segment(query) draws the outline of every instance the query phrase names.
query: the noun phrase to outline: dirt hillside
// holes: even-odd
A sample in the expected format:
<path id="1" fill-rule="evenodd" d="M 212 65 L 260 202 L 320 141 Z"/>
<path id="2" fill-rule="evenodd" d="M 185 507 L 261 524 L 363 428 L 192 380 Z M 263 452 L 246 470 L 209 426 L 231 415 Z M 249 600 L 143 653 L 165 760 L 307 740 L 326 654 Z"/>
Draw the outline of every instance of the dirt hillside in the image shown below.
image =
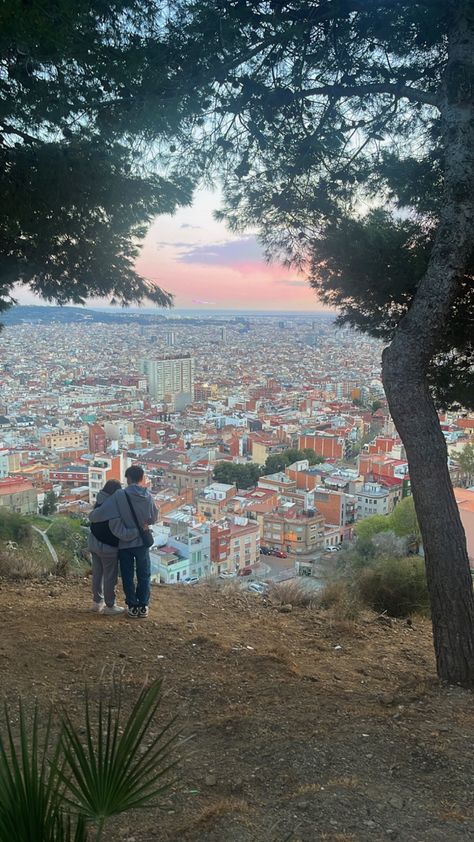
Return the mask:
<path id="1" fill-rule="evenodd" d="M 192 737 L 182 751 L 180 787 L 157 809 L 123 818 L 109 831 L 109 842 L 285 842 L 379 842 L 390 839 L 402 842 L 458 842 L 474 838 L 472 775 L 474 755 L 473 695 L 456 688 L 441 688 L 436 681 L 429 624 L 423 621 L 387 623 L 368 616 L 354 624 L 306 607 L 283 613 L 257 595 L 242 595 L 202 586 L 191 588 L 155 588 L 149 621 L 108 618 L 88 613 L 90 584 L 55 581 L 41 584 L 0 584 L 2 627 L 0 650 L 3 695 L 12 700 L 19 693 L 64 703 L 75 717 L 81 717 L 84 682 L 93 685 L 101 676 L 123 667 L 126 695 L 134 697 L 145 676 L 164 675 L 166 690 L 162 716 L 177 711 L 183 733 Z"/>

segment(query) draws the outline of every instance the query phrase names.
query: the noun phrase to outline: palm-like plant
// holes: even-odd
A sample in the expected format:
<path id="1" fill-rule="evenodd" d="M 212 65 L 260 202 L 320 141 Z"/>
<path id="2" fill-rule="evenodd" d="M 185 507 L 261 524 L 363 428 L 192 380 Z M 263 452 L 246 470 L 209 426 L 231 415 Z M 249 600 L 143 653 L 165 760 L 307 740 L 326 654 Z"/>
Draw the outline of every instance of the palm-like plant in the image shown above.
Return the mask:
<path id="1" fill-rule="evenodd" d="M 142 690 L 123 728 L 121 728 L 121 693 L 115 710 L 110 701 L 105 705 L 100 697 L 98 708 L 98 720 L 95 728 L 92 722 L 89 697 L 86 693 L 85 711 L 86 739 L 84 745 L 68 715 L 65 716 L 62 744 L 66 767 L 60 776 L 68 790 L 68 802 L 84 816 L 98 823 L 97 841 L 101 839 L 105 821 L 110 817 L 129 810 L 147 805 L 170 786 L 169 774 L 175 763 L 169 761 L 169 751 L 176 738 L 176 733 L 172 732 L 173 719 L 154 736 L 145 748 L 145 740 L 155 717 L 160 701 L 161 682 L 156 682 Z"/>
<path id="2" fill-rule="evenodd" d="M 39 711 L 36 705 L 32 718 L 26 717 L 21 699 L 19 705 L 18 730 L 12 726 L 12 711 L 5 705 L 5 737 L 0 736 L 0 842 L 87 842 L 93 824 L 95 840 L 102 840 L 106 819 L 123 812 L 148 805 L 172 783 L 170 773 L 175 764 L 169 756 L 177 735 L 173 729 L 174 719 L 149 738 L 160 701 L 161 681 L 155 681 L 142 690 L 128 718 L 122 723 L 121 687 L 116 705 L 113 698 L 99 698 L 96 725 L 93 721 L 91 700 L 87 690 L 85 697 L 85 735 L 83 740 L 68 714 L 62 714 L 58 731 L 52 729 L 52 714 L 48 716 L 45 728 L 41 729 Z"/>

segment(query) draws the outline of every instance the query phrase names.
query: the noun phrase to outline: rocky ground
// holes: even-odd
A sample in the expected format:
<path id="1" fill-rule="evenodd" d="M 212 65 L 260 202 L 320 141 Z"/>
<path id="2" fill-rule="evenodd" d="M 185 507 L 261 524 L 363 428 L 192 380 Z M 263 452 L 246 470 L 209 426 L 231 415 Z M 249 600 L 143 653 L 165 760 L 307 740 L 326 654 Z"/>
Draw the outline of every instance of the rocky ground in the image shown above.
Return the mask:
<path id="1" fill-rule="evenodd" d="M 75 719 L 82 717 L 84 685 L 107 679 L 112 670 L 123 671 L 125 694 L 132 700 L 145 678 L 163 675 L 166 689 L 162 717 L 176 712 L 183 734 L 190 738 L 181 749 L 180 784 L 158 808 L 120 819 L 107 833 L 108 842 L 286 842 L 384 842 L 453 842 L 474 839 L 472 776 L 474 754 L 473 695 L 457 688 L 442 688 L 436 680 L 429 623 L 423 620 L 388 623 L 367 614 L 356 623 L 340 620 L 333 614 L 302 607 L 283 613 L 260 596 L 201 586 L 193 588 L 155 588 L 149 621 L 109 618 L 89 614 L 89 583 L 50 582 L 0 585 L 2 694 L 11 700 L 20 694 L 65 704 Z"/>

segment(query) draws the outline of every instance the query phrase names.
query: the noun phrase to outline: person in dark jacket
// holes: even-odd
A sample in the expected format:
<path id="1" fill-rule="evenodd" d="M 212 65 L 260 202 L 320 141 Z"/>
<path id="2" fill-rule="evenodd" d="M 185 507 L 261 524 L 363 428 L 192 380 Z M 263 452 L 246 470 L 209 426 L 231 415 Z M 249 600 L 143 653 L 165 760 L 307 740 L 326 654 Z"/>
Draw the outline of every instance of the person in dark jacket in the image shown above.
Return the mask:
<path id="1" fill-rule="evenodd" d="M 138 534 L 136 528 L 130 529 L 120 522 L 114 524 L 119 536 L 111 531 L 108 520 L 102 520 L 92 525 L 88 540 L 88 548 L 91 554 L 92 564 L 92 588 L 93 598 L 92 611 L 109 615 L 123 615 L 124 609 L 116 604 L 116 588 L 118 573 L 118 548 L 120 537 L 132 539 Z M 120 482 L 116 480 L 108 480 L 98 495 L 94 511 L 99 511 L 105 502 L 111 498 L 122 487 Z M 103 510 L 100 516 L 104 517 Z"/>
<path id="2" fill-rule="evenodd" d="M 144 534 L 157 519 L 158 512 L 151 495 L 146 487 L 146 480 L 143 468 L 138 465 L 132 465 L 125 473 L 128 487 L 117 492 L 103 504 L 103 508 L 93 510 L 88 517 L 92 523 L 107 519 L 112 533 L 119 537 L 119 558 L 122 581 L 129 618 L 147 618 L 150 596 L 150 582 L 151 570 L 149 550 L 144 541 Z M 122 529 L 134 530 L 134 536 L 119 534 Z M 136 516 L 139 528 L 134 521 Z"/>

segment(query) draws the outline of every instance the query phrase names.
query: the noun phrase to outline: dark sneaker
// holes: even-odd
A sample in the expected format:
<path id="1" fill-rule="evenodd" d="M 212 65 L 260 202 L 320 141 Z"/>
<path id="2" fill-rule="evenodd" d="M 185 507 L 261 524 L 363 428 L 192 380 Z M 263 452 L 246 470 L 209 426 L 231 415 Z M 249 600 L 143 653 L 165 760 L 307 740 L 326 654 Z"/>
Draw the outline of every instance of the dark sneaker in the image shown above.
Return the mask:
<path id="1" fill-rule="evenodd" d="M 140 606 L 138 609 L 138 617 L 141 618 L 147 618 L 149 613 L 149 611 L 148 606 Z"/>
<path id="2" fill-rule="evenodd" d="M 127 612 L 128 617 L 133 618 L 138 618 L 139 616 L 139 610 L 137 606 L 129 606 Z"/>

